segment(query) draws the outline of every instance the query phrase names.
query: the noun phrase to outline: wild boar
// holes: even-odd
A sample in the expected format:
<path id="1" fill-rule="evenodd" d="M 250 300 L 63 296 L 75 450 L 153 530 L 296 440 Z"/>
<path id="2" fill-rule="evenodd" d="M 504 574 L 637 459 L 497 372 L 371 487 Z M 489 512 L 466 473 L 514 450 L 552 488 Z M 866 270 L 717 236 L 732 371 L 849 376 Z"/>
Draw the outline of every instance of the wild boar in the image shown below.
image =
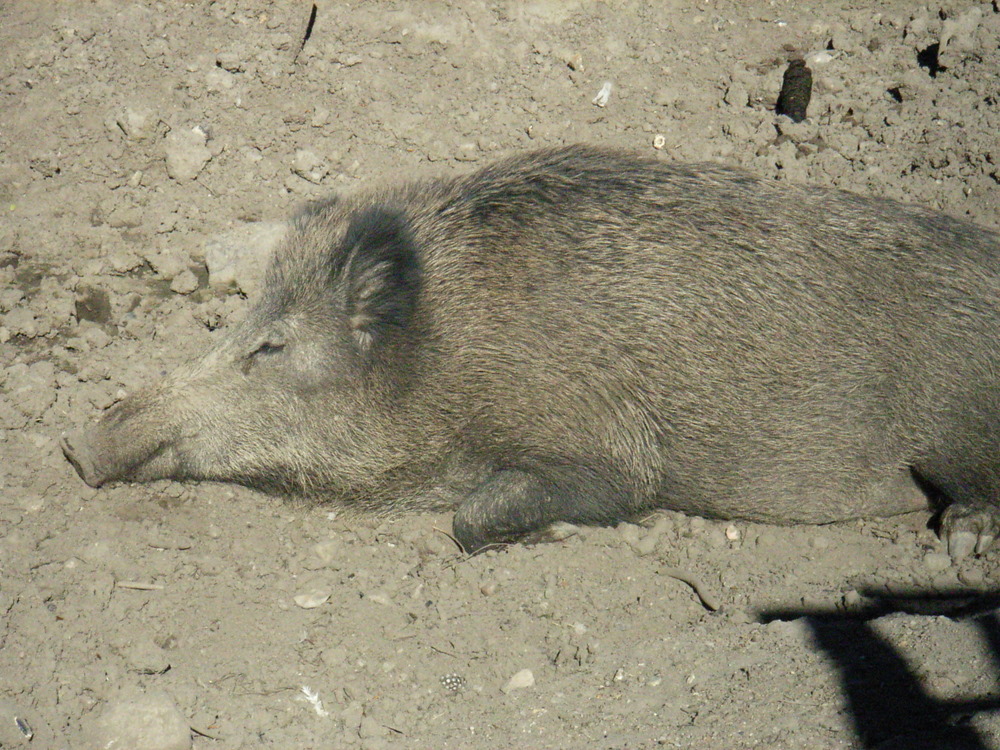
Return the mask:
<path id="1" fill-rule="evenodd" d="M 995 233 L 929 210 L 835 190 L 766 181 L 721 165 L 664 162 L 599 148 L 573 146 L 515 156 L 455 179 L 413 183 L 315 203 L 297 215 L 269 267 L 262 292 L 245 317 L 206 356 L 116 404 L 92 428 L 64 435 L 63 450 L 88 485 L 117 480 L 220 480 L 327 501 L 366 513 L 455 508 L 454 533 L 466 550 L 539 535 L 556 522 L 607 524 L 659 506 L 711 517 L 782 523 L 821 523 L 936 506 L 953 555 L 984 549 L 997 533 L 1000 498 L 1000 240 Z"/>

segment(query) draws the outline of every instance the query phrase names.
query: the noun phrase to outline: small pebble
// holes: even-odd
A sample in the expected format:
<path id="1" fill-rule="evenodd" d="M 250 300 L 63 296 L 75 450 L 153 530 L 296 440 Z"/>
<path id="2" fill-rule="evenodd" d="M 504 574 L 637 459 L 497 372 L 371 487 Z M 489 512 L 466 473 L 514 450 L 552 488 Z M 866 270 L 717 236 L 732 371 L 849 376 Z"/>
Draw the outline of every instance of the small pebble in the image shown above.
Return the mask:
<path id="1" fill-rule="evenodd" d="M 736 541 L 740 539 L 740 531 L 735 525 L 731 524 L 725 528 L 725 537 L 730 541 Z"/>
<path id="2" fill-rule="evenodd" d="M 236 73 L 243 70 L 243 66 L 239 56 L 234 52 L 220 52 L 216 59 L 217 64 L 222 68 L 231 73 Z"/>
<path id="3" fill-rule="evenodd" d="M 799 618 L 799 619 L 787 621 L 781 620 L 775 620 L 769 623 L 765 627 L 766 631 L 777 635 L 784 638 L 793 638 L 804 639 L 810 637 L 811 631 L 807 618 Z"/>
<path id="4" fill-rule="evenodd" d="M 364 598 L 378 604 L 385 606 L 389 606 L 393 604 L 391 597 L 383 591 L 378 590 L 377 590 L 364 594 Z"/>
<path id="5" fill-rule="evenodd" d="M 823 50 L 812 53 L 806 56 L 805 61 L 808 67 L 812 67 L 829 63 L 834 59 L 834 55 L 827 51 Z"/>
<path id="6" fill-rule="evenodd" d="M 208 91 L 212 91 L 219 92 L 230 89 L 236 84 L 235 76 L 227 70 L 218 67 L 210 70 L 205 74 L 205 83 Z"/>
<path id="7" fill-rule="evenodd" d="M 534 686 L 535 680 L 531 669 L 523 669 L 512 676 L 501 690 L 505 694 L 509 693 L 514 690 L 526 688 Z"/>
<path id="8" fill-rule="evenodd" d="M 658 150 L 664 149 L 666 142 L 665 136 L 661 134 L 656 134 L 653 139 L 653 147 Z"/>
<path id="9" fill-rule="evenodd" d="M 310 120 L 310 126 L 318 128 L 326 125 L 329 121 L 331 115 L 330 111 L 324 108 L 316 108 Z"/>
<path id="10" fill-rule="evenodd" d="M 723 98 L 726 104 L 735 107 L 744 107 L 748 105 L 749 99 L 749 94 L 745 86 L 737 82 L 733 82 L 727 89 Z"/>
<path id="11" fill-rule="evenodd" d="M 293 597 L 294 603 L 301 608 L 306 609 L 316 608 L 326 603 L 332 594 L 327 590 L 323 589 L 315 589 L 299 594 Z"/>

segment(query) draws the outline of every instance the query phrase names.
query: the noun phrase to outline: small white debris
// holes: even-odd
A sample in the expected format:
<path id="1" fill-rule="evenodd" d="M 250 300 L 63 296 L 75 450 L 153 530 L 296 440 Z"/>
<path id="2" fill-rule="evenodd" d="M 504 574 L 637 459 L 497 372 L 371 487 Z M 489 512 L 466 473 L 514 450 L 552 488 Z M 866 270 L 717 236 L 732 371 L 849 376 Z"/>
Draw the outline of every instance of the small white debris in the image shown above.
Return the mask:
<path id="1" fill-rule="evenodd" d="M 391 606 L 393 602 L 390 596 L 385 592 L 381 590 L 376 590 L 364 593 L 364 598 L 377 604 L 384 606 Z"/>
<path id="2" fill-rule="evenodd" d="M 824 50 L 819 51 L 808 54 L 805 58 L 806 65 L 811 68 L 817 66 L 827 64 L 835 59 L 836 55 Z"/>
<path id="3" fill-rule="evenodd" d="M 316 608 L 326 603 L 330 597 L 330 592 L 322 589 L 315 589 L 299 594 L 293 597 L 294 603 L 301 608 L 306 609 Z"/>
<path id="4" fill-rule="evenodd" d="M 501 690 L 505 694 L 509 693 L 514 690 L 531 687 L 536 683 L 531 669 L 523 669 L 512 676 Z"/>
<path id="5" fill-rule="evenodd" d="M 324 708 L 322 700 L 319 697 L 318 691 L 313 691 L 307 686 L 302 686 L 301 691 L 306 701 L 310 703 L 318 716 L 322 717 L 326 717 L 331 714 Z"/>
<path id="6" fill-rule="evenodd" d="M 725 537 L 730 541 L 735 541 L 739 540 L 740 536 L 740 530 L 733 524 L 731 524 L 725 528 Z"/>
<path id="7" fill-rule="evenodd" d="M 652 146 L 653 144 L 654 149 L 660 150 L 663 149 L 666 143 L 666 138 L 662 134 L 658 134 L 654 136 Z"/>
<path id="8" fill-rule="evenodd" d="M 592 101 L 593 104 L 602 108 L 606 106 L 610 98 L 613 86 L 611 82 L 606 81 Z"/>

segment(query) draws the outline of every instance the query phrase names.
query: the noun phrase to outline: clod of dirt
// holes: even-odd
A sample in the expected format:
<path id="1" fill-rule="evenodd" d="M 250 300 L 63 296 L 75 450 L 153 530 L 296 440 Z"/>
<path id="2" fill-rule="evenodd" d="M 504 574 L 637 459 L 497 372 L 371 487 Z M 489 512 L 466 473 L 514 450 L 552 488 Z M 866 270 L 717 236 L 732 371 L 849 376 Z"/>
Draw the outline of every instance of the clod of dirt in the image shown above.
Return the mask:
<path id="1" fill-rule="evenodd" d="M 134 750 L 190 750 L 192 743 L 188 724 L 171 697 L 165 691 L 155 690 L 144 693 L 138 692 L 129 694 L 109 703 L 102 714 L 83 731 L 85 739 L 80 747 L 115 748 Z"/>
<path id="2" fill-rule="evenodd" d="M 209 286 L 216 291 L 237 291 L 249 296 L 256 291 L 263 275 L 263 269 L 273 249 L 284 235 L 287 225 L 283 222 L 254 222 L 237 229 L 212 237 L 204 244 L 204 259 L 209 275 Z"/>
<path id="3" fill-rule="evenodd" d="M 297 175 L 314 184 L 319 184 L 329 172 L 329 166 L 321 157 L 312 151 L 304 149 L 296 150 L 292 163 L 292 171 Z"/>
<path id="4" fill-rule="evenodd" d="M 173 179 L 181 182 L 194 180 L 212 157 L 211 151 L 206 146 L 207 138 L 205 133 L 199 128 L 193 128 L 188 130 L 175 130 L 167 135 L 165 143 L 165 152 L 167 173 Z"/>
<path id="5" fill-rule="evenodd" d="M 126 107 L 115 113 L 115 123 L 129 140 L 137 141 L 144 140 L 152 135 L 156 120 L 151 110 L 143 107 Z"/>
<path id="6" fill-rule="evenodd" d="M 77 296 L 75 302 L 75 314 L 78 321 L 90 321 L 102 325 L 111 324 L 111 305 L 110 298 L 106 290 L 88 285 L 82 285 L 77 288 Z"/>

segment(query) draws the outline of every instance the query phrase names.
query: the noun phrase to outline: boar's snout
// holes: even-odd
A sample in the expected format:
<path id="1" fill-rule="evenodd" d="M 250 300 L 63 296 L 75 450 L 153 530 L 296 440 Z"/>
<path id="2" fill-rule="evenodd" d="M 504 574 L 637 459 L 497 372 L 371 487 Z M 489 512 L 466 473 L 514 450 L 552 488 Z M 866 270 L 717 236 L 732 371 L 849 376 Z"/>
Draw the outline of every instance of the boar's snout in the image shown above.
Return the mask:
<path id="1" fill-rule="evenodd" d="M 97 488 L 104 484 L 107 478 L 98 473 L 93 453 L 92 444 L 84 430 L 78 429 L 63 434 L 60 440 L 60 445 L 65 456 L 73 466 L 83 481 L 93 488 Z"/>
<path id="2" fill-rule="evenodd" d="M 126 480 L 146 481 L 172 477 L 176 470 L 175 453 L 172 449 L 173 425 L 153 414 L 148 410 L 148 398 L 131 397 L 120 403 L 104 414 L 98 422 L 85 428 L 69 431 L 63 434 L 60 441 L 62 451 L 84 482 L 92 487 L 97 488 L 113 481 Z"/>

